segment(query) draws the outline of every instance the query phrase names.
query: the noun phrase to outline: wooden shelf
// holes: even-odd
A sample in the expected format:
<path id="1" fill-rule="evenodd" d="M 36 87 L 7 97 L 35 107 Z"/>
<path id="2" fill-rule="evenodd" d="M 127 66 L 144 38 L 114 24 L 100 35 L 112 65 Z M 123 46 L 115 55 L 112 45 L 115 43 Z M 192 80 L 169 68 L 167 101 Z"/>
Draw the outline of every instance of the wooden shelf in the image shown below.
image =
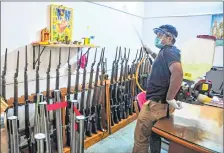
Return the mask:
<path id="1" fill-rule="evenodd" d="M 47 45 L 41 44 L 32 44 L 32 46 L 37 46 L 48 47 L 61 48 L 59 47 L 69 48 L 67 47 L 74 48 L 98 48 L 101 46 L 89 45 L 83 45 L 69 44 L 51 44 Z"/>
<path id="2" fill-rule="evenodd" d="M 130 116 L 126 119 L 121 120 L 118 124 L 115 124 L 115 125 L 111 127 L 111 130 L 112 134 L 116 132 L 130 123 L 137 119 L 137 115 L 135 112 L 134 114 Z"/>

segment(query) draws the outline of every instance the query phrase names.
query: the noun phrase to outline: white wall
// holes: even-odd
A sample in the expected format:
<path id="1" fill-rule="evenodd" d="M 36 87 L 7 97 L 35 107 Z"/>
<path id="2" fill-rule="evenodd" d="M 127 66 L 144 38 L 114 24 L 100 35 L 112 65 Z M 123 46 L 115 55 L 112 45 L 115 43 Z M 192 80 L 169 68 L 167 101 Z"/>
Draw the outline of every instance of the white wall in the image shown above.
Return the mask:
<path id="1" fill-rule="evenodd" d="M 215 1 L 217 2 L 145 2 L 144 16 L 145 18 L 158 17 L 164 17 L 177 16 L 202 15 L 211 14 L 222 13 L 223 11 L 223 2 L 219 1 L 220 2 Z"/>
<path id="2" fill-rule="evenodd" d="M 106 56 L 108 64 L 108 69 L 111 69 L 111 64 L 115 54 L 116 46 L 129 47 L 131 50 L 130 60 L 132 61 L 135 55 L 136 50 L 140 47 L 140 43 L 127 17 L 128 16 L 135 25 L 141 34 L 142 28 L 142 18 L 131 15 L 92 3 L 84 2 L 74 2 L 64 3 L 66 2 L 58 3 L 53 4 L 59 4 L 74 8 L 74 33 L 73 31 L 74 40 L 80 40 L 86 32 L 86 27 L 90 26 L 92 34 L 96 36 L 95 44 L 106 48 L 105 56 Z M 2 17 L 1 35 L 2 47 L 1 45 L 2 53 L 2 65 L 4 61 L 4 54 L 5 48 L 8 48 L 8 60 L 7 83 L 12 83 L 16 64 L 16 56 L 17 50 L 20 50 L 20 68 L 19 81 L 23 81 L 24 57 L 24 46 L 29 44 L 33 41 L 39 40 L 37 33 L 49 24 L 48 17 L 48 5 L 53 3 L 47 2 L 2 2 L 2 11 L 1 9 Z M 40 74 L 41 78 L 45 78 L 47 66 L 48 65 L 49 49 L 47 49 L 41 57 Z M 35 72 L 32 68 L 32 47 L 28 45 L 29 61 L 29 80 L 33 80 L 35 77 Z M 66 75 L 67 71 L 67 67 L 66 63 L 68 50 L 64 49 L 62 51 L 62 64 L 61 75 Z M 55 76 L 55 72 L 58 56 L 58 50 L 52 49 L 53 53 L 52 62 L 52 77 Z M 135 8 L 132 4 L 128 9 L 132 14 L 142 11 L 142 7 Z M 13 95 L 13 84 L 7 86 L 7 98 L 14 96 Z M 73 74 L 75 74 L 75 67 L 74 63 L 76 59 L 76 52 L 73 48 L 71 60 L 73 60 L 73 67 L 72 65 Z M 31 81 L 29 84 L 29 94 L 34 93 L 35 91 L 35 81 Z M 62 77 L 60 81 L 60 87 L 66 87 L 67 81 L 66 77 Z M 41 91 L 46 91 L 46 80 L 41 80 Z M 24 95 L 23 88 L 23 83 L 19 83 L 19 96 Z M 51 79 L 51 88 L 54 89 L 55 85 L 54 79 Z M 94 50 L 92 48 L 91 53 L 90 61 L 92 61 L 93 53 Z M 72 80 L 72 86 L 75 82 L 75 78 L 73 75 Z M 127 7 L 130 4 L 126 3 Z"/>
<path id="3" fill-rule="evenodd" d="M 154 50 L 158 51 L 154 46 L 154 40 L 155 36 L 152 29 L 162 24 L 172 24 L 176 26 L 179 32 L 177 43 L 177 47 L 194 36 L 201 34 L 209 34 L 210 30 L 211 15 L 210 14 L 222 12 L 222 8 L 221 3 L 213 2 L 200 3 L 180 2 L 164 3 L 148 2 L 96 2 L 92 3 L 86 2 L 57 2 L 56 4 L 64 5 L 74 8 L 74 30 L 73 32 L 74 40 L 80 40 L 85 34 L 87 26 L 90 26 L 92 34 L 96 36 L 95 44 L 106 47 L 106 57 L 108 61 L 108 69 L 111 69 L 111 64 L 114 57 L 116 46 L 122 46 L 131 48 L 130 60 L 132 61 L 136 52 L 136 49 L 141 46 L 140 42 L 131 24 L 132 22 L 137 29 L 146 44 Z M 39 33 L 41 29 L 49 25 L 48 16 L 49 15 L 48 6 L 53 3 L 47 2 L 2 2 L 1 36 L 2 66 L 3 68 L 4 56 L 4 52 L 5 48 L 8 48 L 8 60 L 7 83 L 12 83 L 16 64 L 16 56 L 17 50 L 20 50 L 20 70 L 19 81 L 23 81 L 24 55 L 24 46 L 30 44 L 33 41 L 39 40 Z M 40 75 L 43 79 L 41 82 L 41 91 L 46 91 L 46 82 L 45 78 L 48 61 L 49 49 L 47 49 L 43 54 L 41 58 Z M 29 80 L 35 79 L 35 72 L 32 68 L 32 47 L 28 45 L 29 73 Z M 222 65 L 223 61 L 223 47 L 217 47 L 214 63 L 216 65 Z M 61 75 L 66 75 L 67 71 L 67 67 L 66 63 L 68 50 L 64 49 L 62 51 L 62 62 Z M 57 49 L 52 49 L 53 53 L 52 62 L 52 77 L 54 77 L 57 63 L 58 53 Z M 71 59 L 73 64 L 72 66 L 73 74 L 75 74 L 76 49 L 73 49 Z M 13 95 L 13 84 L 7 86 L 7 98 L 12 97 Z M 35 81 L 31 81 L 29 84 L 29 94 L 34 93 L 35 91 Z M 66 77 L 61 77 L 60 84 L 61 87 L 66 87 L 67 81 Z M 23 83 L 19 83 L 19 95 L 23 95 Z M 55 80 L 51 78 L 51 88 L 55 88 Z M 72 85 L 74 85 L 75 75 L 72 78 Z M 123 9 L 124 4 L 127 6 L 128 11 Z M 90 59 L 91 60 L 93 56 L 92 52 Z M 145 17 L 143 21 L 142 17 Z"/>
<path id="4" fill-rule="evenodd" d="M 96 4 L 100 4 L 105 6 L 108 7 L 118 10 L 128 13 L 138 16 L 143 18 L 144 16 L 144 11 L 145 3 L 143 2 L 125 2 L 121 1 L 123 2 L 95 2 Z M 123 8 L 125 7 L 122 6 L 126 6 L 127 8 L 127 10 Z"/>
<path id="5" fill-rule="evenodd" d="M 202 3 L 196 2 L 181 2 L 163 3 L 149 2 L 145 4 L 145 12 L 144 16 L 145 16 L 143 23 L 143 37 L 144 43 L 157 52 L 159 51 L 154 45 L 155 34 L 153 32 L 153 28 L 159 27 L 161 25 L 165 24 L 169 24 L 173 25 L 177 28 L 178 32 L 178 36 L 176 44 L 177 47 L 181 47 L 184 43 L 192 38 L 196 38 L 197 35 L 210 35 L 211 15 L 208 14 L 214 14 L 222 12 L 222 3 L 218 2 L 212 2 L 214 3 L 206 2 Z M 223 66 L 223 47 L 219 45 L 216 49 L 214 60 L 214 66 Z"/>

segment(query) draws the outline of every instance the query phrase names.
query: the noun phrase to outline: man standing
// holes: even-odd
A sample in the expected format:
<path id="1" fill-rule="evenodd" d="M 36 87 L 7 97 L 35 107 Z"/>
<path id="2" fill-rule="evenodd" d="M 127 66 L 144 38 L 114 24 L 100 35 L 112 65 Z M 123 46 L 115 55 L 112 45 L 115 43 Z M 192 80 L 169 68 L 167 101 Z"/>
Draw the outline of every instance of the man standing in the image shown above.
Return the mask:
<path id="1" fill-rule="evenodd" d="M 175 42 L 178 35 L 176 28 L 171 25 L 163 25 L 158 28 L 154 28 L 154 32 L 157 36 L 155 39 L 155 46 L 160 49 L 158 56 L 148 48 L 146 49 L 155 59 L 153 63 L 151 72 L 149 77 L 147 81 L 147 89 L 146 94 L 147 102 L 143 104 L 143 105 L 139 114 L 135 130 L 134 140 L 135 140 L 134 144 L 133 153 L 148 153 L 149 145 L 151 153 L 160 153 L 161 145 L 161 140 L 159 136 L 151 131 L 152 126 L 160 119 L 166 116 L 168 108 L 171 114 L 175 109 L 181 109 L 182 107 L 181 102 L 174 99 L 181 86 L 183 78 L 183 74 L 180 57 L 180 51 L 174 45 Z"/>

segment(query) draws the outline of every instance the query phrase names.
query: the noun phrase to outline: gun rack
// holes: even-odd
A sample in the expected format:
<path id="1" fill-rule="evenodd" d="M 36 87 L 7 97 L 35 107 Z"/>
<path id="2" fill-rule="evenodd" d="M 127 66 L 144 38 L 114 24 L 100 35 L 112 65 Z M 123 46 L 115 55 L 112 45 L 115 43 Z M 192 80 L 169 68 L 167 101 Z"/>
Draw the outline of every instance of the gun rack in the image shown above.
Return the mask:
<path id="1" fill-rule="evenodd" d="M 92 134 L 92 136 L 90 137 L 86 137 L 86 139 L 84 142 L 84 148 L 86 149 L 91 146 L 102 140 L 112 134 L 124 127 L 130 123 L 137 119 L 137 115 L 138 114 L 134 113 L 127 118 L 126 119 L 122 119 L 119 123 L 112 126 L 111 123 L 110 98 L 110 89 L 109 91 L 110 85 L 110 80 L 106 80 L 105 85 L 106 91 L 105 89 L 106 95 L 106 112 L 107 128 L 104 132 L 98 131 L 98 133 L 96 134 Z M 65 153 L 69 153 L 70 151 L 70 147 L 66 146 L 65 141 L 65 130 L 64 128 L 62 132 L 63 134 L 63 139 L 64 147 L 63 152 Z M 65 97 L 67 92 L 67 88 L 62 88 L 60 89 L 63 99 L 62 97 L 62 101 L 65 101 Z M 7 104 L 9 105 L 9 109 L 11 107 L 13 107 L 14 99 L 15 98 L 11 98 L 7 100 Z M 18 101 L 19 105 L 23 105 L 25 104 L 24 100 L 24 96 L 22 96 L 18 98 Z M 65 110 L 63 107 L 62 112 L 62 124 L 65 125 Z M 29 100 L 33 101 L 34 99 L 35 94 L 31 94 L 28 98 L 29 98 Z M 43 95 L 46 95 L 46 91 L 42 91 Z M 74 90 L 74 86 L 71 86 L 71 90 L 73 91 Z M 79 90 L 81 90 L 81 84 L 79 87 Z M 100 84 L 99 82 L 98 84 Z"/>
<path id="2" fill-rule="evenodd" d="M 87 45 L 83 45 L 67 44 L 51 44 L 47 45 L 37 44 L 32 44 L 33 48 L 33 69 L 35 69 L 35 66 L 37 62 L 38 58 L 38 56 L 36 60 L 36 53 L 35 51 L 36 47 L 39 47 L 40 50 L 40 47 L 43 47 L 40 53 L 40 58 L 42 54 L 46 48 L 46 47 L 55 48 L 79 48 L 77 49 L 84 48 L 90 48 L 87 50 L 90 50 L 92 48 L 99 48 L 100 46 Z"/>

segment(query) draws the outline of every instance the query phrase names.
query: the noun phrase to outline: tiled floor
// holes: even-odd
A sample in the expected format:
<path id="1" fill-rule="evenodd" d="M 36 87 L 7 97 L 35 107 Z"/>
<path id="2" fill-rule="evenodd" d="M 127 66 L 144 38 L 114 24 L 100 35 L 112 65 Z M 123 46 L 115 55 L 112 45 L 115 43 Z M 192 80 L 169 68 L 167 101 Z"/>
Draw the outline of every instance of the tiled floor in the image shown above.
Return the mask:
<path id="1" fill-rule="evenodd" d="M 122 129 L 106 138 L 103 140 L 85 150 L 85 153 L 132 153 L 133 144 L 134 140 L 134 132 L 136 121 L 134 121 Z M 161 150 L 161 153 L 167 153 L 167 151 L 163 150 Z"/>

